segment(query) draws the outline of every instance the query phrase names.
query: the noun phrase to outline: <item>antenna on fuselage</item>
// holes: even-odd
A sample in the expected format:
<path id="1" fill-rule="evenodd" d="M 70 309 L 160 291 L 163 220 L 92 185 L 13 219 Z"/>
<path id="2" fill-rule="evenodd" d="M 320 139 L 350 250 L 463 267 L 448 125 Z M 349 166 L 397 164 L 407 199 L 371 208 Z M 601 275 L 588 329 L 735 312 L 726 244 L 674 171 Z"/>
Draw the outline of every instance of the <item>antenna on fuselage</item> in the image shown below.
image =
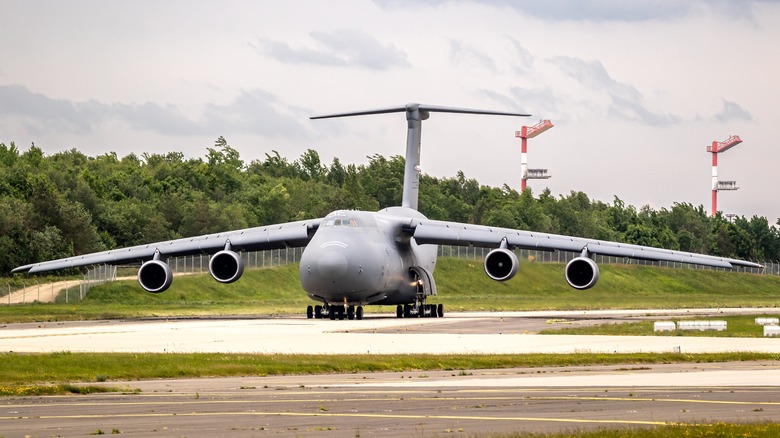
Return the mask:
<path id="1" fill-rule="evenodd" d="M 428 119 L 431 112 L 513 116 L 531 116 L 527 114 L 456 108 L 411 103 L 404 106 L 362 111 L 335 114 L 311 117 L 310 119 L 319 119 L 404 112 L 405 112 L 408 126 L 404 178 L 402 206 L 416 210 L 418 209 L 421 132 L 422 121 Z"/>

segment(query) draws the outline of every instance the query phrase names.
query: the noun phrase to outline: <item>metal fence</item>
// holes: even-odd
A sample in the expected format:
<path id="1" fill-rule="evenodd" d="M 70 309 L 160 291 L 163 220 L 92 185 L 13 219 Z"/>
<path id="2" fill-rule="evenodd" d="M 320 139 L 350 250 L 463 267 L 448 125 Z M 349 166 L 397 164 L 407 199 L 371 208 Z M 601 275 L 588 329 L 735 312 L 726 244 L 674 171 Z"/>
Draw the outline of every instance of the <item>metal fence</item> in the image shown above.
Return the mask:
<path id="1" fill-rule="evenodd" d="M 304 248 L 286 248 L 282 249 L 240 253 L 246 269 L 251 269 L 278 266 L 299 262 Z M 167 260 L 174 274 L 181 273 L 199 273 L 208 272 L 209 255 L 194 255 L 171 258 Z"/>
<path id="2" fill-rule="evenodd" d="M 5 289 L 0 290 L 0 304 L 11 304 L 23 302 L 46 301 L 55 301 L 70 302 L 84 299 L 90 287 L 118 279 L 118 270 L 116 266 L 100 265 L 87 270 L 81 280 L 72 280 L 72 285 L 61 285 L 67 281 L 39 284 L 37 279 L 31 278 L 25 280 L 7 281 Z M 288 248 L 282 249 L 241 253 L 246 269 L 255 269 L 285 265 L 299 262 L 304 248 Z M 579 253 L 558 251 L 554 252 L 518 249 L 514 251 L 521 263 L 566 263 L 579 255 Z M 170 258 L 168 262 L 174 274 L 201 273 L 208 272 L 209 255 L 195 255 Z M 727 270 L 723 268 L 715 268 L 672 262 L 655 262 L 597 255 L 593 255 L 594 261 L 599 264 L 625 264 L 657 266 L 682 269 L 711 270 Z M 492 248 L 439 245 L 438 256 L 443 257 L 482 260 Z M 780 276 L 780 262 L 764 262 L 765 268 L 735 268 L 734 271 L 757 274 L 776 275 Z M 136 274 L 137 266 L 131 267 L 119 267 L 119 271 L 128 271 L 128 277 L 119 274 L 119 278 L 130 278 Z"/>
<path id="3" fill-rule="evenodd" d="M 76 278 L 66 279 L 40 278 L 34 277 L 28 278 L 10 279 L 5 282 L 5 286 L 0 292 L 0 304 L 13 304 L 39 302 L 50 302 L 61 301 L 66 303 L 83 299 L 90 287 L 110 281 L 114 281 L 116 277 L 117 267 L 109 265 L 100 265 L 89 269 L 83 274 L 81 279 Z"/>
<path id="4" fill-rule="evenodd" d="M 711 270 L 741 272 L 757 274 L 780 275 L 780 262 L 762 262 L 764 268 L 735 267 L 734 269 L 717 268 L 676 262 L 639 260 L 622 257 L 609 257 L 596 254 L 590 255 L 597 264 L 612 264 L 654 266 L 682 269 Z M 521 262 L 558 263 L 566 263 L 576 257 L 580 256 L 580 252 L 550 251 L 517 249 L 513 251 Z M 467 258 L 472 259 L 483 259 L 493 248 L 453 246 L 441 245 L 438 251 L 439 257 Z"/>

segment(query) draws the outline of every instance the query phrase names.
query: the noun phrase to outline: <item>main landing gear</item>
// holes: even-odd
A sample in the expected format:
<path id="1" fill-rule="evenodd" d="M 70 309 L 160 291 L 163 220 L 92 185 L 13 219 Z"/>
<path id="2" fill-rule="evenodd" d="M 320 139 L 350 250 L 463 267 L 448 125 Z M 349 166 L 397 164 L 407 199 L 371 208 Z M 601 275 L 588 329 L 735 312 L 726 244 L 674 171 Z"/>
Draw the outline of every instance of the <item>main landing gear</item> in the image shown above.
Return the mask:
<path id="1" fill-rule="evenodd" d="M 341 320 L 345 319 L 345 313 L 348 320 L 362 320 L 364 313 L 362 306 L 346 305 L 328 305 L 327 303 L 323 305 L 309 306 L 308 305 L 306 313 L 308 319 L 316 318 L 317 319 L 328 318 L 332 320 L 338 319 Z"/>
<path id="2" fill-rule="evenodd" d="M 428 296 L 436 295 L 436 288 L 432 277 L 428 272 L 421 268 L 410 268 L 416 288 L 416 294 L 413 304 L 396 305 L 396 318 L 427 317 L 443 317 L 444 313 L 443 304 L 426 304 L 426 300 Z"/>
<path id="3" fill-rule="evenodd" d="M 414 304 L 397 305 L 396 312 L 396 317 L 399 318 L 426 317 L 444 317 L 444 311 L 443 304 L 422 304 L 416 303 Z"/>

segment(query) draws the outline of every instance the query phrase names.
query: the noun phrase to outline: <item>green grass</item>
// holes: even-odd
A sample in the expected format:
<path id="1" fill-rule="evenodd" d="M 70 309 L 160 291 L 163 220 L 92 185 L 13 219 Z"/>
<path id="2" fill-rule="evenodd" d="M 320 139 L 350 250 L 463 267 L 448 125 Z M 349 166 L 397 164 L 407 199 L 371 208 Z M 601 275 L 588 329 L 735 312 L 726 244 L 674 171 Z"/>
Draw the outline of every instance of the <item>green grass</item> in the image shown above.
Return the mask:
<path id="1" fill-rule="evenodd" d="M 439 260 L 435 275 L 439 293 L 432 301 L 445 304 L 447 311 L 571 310 L 604 309 L 721 307 L 780 307 L 780 277 L 706 270 L 660 268 L 632 265 L 601 265 L 601 279 L 594 288 L 584 291 L 574 290 L 565 283 L 562 264 L 522 263 L 518 275 L 513 279 L 503 283 L 490 280 L 485 274 L 480 260 L 443 258 Z M 280 267 L 247 271 L 239 281 L 227 285 L 216 282 L 207 274 L 176 277 L 171 288 L 162 294 L 150 294 L 143 291 L 136 281 L 124 281 L 93 287 L 85 301 L 76 303 L 36 304 L 0 306 L 0 322 L 24 322 L 174 316 L 255 314 L 302 314 L 306 306 L 315 304 L 300 287 L 297 264 Z M 393 307 L 367 306 L 366 311 L 395 312 Z"/>
<path id="2" fill-rule="evenodd" d="M 494 433 L 477 435 L 481 438 L 564 438 L 568 437 L 585 438 L 642 438 L 655 437 L 678 438 L 704 438 L 727 437 L 760 438 L 774 438 L 780 435 L 780 423 L 731 424 L 727 423 L 713 423 L 709 424 L 682 424 L 659 426 L 644 428 L 618 428 L 610 429 L 602 428 L 592 431 L 581 431 L 554 433 L 545 434 L 520 432 L 509 434 Z"/>
<path id="3" fill-rule="evenodd" d="M 601 277 L 595 288 L 583 291 L 574 290 L 566 284 L 563 276 L 564 264 L 521 263 L 520 271 L 514 279 L 504 283 L 494 282 L 486 278 L 480 261 L 442 259 L 435 273 L 440 292 L 440 300 L 451 310 L 575 310 L 600 309 L 677 308 L 708 307 L 775 307 L 780 305 L 780 277 L 707 270 L 676 269 L 634 265 L 600 265 Z"/>
<path id="4" fill-rule="evenodd" d="M 754 353 L 679 354 L 675 353 L 592 354 L 586 353 L 554 354 L 462 355 L 348 355 L 344 356 L 287 354 L 217 354 L 213 353 L 165 354 L 141 353 L 81 353 L 62 352 L 43 354 L 0 353 L 0 361 L 3 365 L 3 371 L 0 375 L 0 395 L 36 394 L 37 389 L 43 394 L 56 393 L 58 388 L 64 392 L 72 392 L 73 382 L 81 383 L 185 378 L 317 374 L 336 373 L 424 371 L 452 371 L 453 377 L 469 374 L 464 370 L 586 365 L 648 364 L 693 362 L 697 363 L 764 360 L 780 361 L 780 354 Z"/>
<path id="5" fill-rule="evenodd" d="M 755 317 L 777 317 L 777 314 L 766 314 L 762 315 L 746 315 L 699 318 L 659 318 L 658 320 L 678 322 L 680 321 L 693 320 L 727 321 L 727 330 L 721 331 L 676 330 L 669 332 L 654 332 L 654 321 L 644 321 L 632 323 L 609 323 L 586 327 L 568 327 L 557 329 L 549 329 L 539 332 L 543 334 L 589 335 L 672 336 L 695 336 L 718 337 L 763 337 L 763 326 L 755 324 Z"/>
<path id="6" fill-rule="evenodd" d="M 18 396 L 16 397 L 29 396 L 59 395 L 66 394 L 86 394 L 116 392 L 137 392 L 129 388 L 121 388 L 117 387 L 76 384 L 62 383 L 60 384 L 27 384 L 4 386 L 0 386 L 0 396 Z"/>

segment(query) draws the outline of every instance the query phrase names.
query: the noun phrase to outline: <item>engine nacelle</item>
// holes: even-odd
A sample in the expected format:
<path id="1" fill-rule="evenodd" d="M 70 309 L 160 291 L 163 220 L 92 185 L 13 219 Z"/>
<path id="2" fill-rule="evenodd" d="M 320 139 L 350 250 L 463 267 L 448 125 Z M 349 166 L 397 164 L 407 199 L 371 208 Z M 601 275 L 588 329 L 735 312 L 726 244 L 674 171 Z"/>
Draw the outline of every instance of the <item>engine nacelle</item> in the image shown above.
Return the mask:
<path id="1" fill-rule="evenodd" d="M 138 280 L 143 289 L 152 293 L 159 293 L 168 289 L 172 283 L 173 277 L 172 270 L 168 264 L 160 260 L 151 260 L 142 264 L 138 272 Z"/>
<path id="2" fill-rule="evenodd" d="M 498 281 L 505 281 L 514 277 L 518 270 L 519 263 L 515 254 L 510 250 L 503 248 L 498 248 L 489 252 L 485 258 L 484 263 L 484 268 L 487 275 L 492 279 Z"/>
<path id="3" fill-rule="evenodd" d="M 565 267 L 565 277 L 568 284 L 575 289 L 582 290 L 588 289 L 594 286 L 597 282 L 599 278 L 599 269 L 597 264 L 591 259 L 587 257 L 578 257 L 571 260 Z"/>
<path id="4" fill-rule="evenodd" d="M 239 279 L 243 275 L 244 265 L 241 256 L 235 252 L 230 250 L 222 250 L 213 255 L 209 262 L 209 271 L 214 279 L 222 283 L 231 283 Z"/>

